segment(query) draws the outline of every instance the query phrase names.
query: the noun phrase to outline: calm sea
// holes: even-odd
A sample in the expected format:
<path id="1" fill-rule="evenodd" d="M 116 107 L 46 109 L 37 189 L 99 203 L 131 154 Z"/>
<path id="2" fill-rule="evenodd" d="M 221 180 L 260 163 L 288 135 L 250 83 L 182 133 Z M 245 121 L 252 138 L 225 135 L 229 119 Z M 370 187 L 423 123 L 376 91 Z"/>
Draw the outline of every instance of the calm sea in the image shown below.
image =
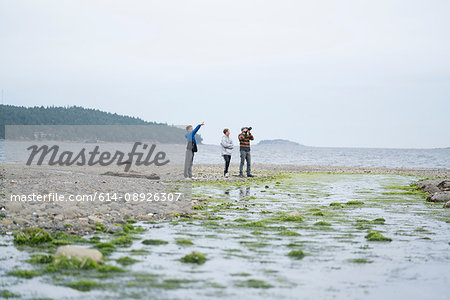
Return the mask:
<path id="1" fill-rule="evenodd" d="M 450 148 L 438 149 L 386 149 L 378 148 L 374 149 L 370 148 L 337 148 L 315 147 L 289 146 L 268 145 L 264 146 L 252 146 L 252 163 L 280 164 L 311 165 L 345 166 L 364 167 L 412 168 L 410 169 L 450 169 Z M 195 157 L 195 163 L 222 163 L 223 160 L 220 154 L 220 147 L 216 145 L 199 145 L 199 151 Z M 0 161 L 5 161 L 5 145 L 4 141 L 0 141 Z M 239 163 L 239 152 L 237 146 L 232 156 L 232 163 Z"/>
<path id="2" fill-rule="evenodd" d="M 450 148 L 440 149 L 401 149 L 339 148 L 286 146 L 269 145 L 271 146 L 253 146 L 251 151 L 252 155 L 252 162 L 257 163 L 289 164 L 300 165 L 316 165 L 366 167 L 410 168 L 413 169 L 450 169 Z M 220 147 L 212 145 L 199 145 L 199 151 L 195 157 L 195 163 L 222 163 L 223 159 L 220 155 Z M 236 163 L 239 162 L 239 152 L 236 148 L 232 157 L 232 162 Z"/>

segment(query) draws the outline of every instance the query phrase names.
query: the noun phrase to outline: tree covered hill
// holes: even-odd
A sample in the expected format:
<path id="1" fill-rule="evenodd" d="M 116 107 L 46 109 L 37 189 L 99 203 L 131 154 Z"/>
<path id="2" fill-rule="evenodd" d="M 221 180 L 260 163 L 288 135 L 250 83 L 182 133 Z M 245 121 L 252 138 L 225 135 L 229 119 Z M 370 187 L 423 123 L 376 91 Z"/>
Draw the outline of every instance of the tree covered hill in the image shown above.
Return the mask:
<path id="1" fill-rule="evenodd" d="M 148 138 L 157 142 L 168 143 L 185 143 L 184 137 L 185 131 L 182 129 L 162 123 L 158 123 L 145 121 L 139 118 L 121 115 L 106 112 L 95 109 L 90 109 L 77 106 L 65 107 L 45 106 L 35 107 L 27 107 L 8 105 L 0 105 L 0 139 L 5 139 L 5 125 L 144 125 L 153 130 L 147 130 L 145 135 L 137 133 L 128 138 L 144 139 Z M 102 140 L 123 140 L 124 135 L 129 135 L 130 131 L 126 126 L 114 126 L 114 132 L 108 133 L 102 132 Z M 69 134 L 70 139 L 70 132 L 66 132 L 65 137 Z M 198 141 L 203 140 L 199 136 Z"/>

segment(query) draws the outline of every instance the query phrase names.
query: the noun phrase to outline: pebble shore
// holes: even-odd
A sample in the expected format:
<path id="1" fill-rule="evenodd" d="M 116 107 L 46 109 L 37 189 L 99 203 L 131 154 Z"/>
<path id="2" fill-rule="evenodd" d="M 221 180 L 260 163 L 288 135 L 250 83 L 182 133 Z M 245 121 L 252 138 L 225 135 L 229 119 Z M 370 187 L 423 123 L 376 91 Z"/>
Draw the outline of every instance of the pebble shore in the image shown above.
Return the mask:
<path id="1" fill-rule="evenodd" d="M 185 181 L 182 175 L 182 166 L 170 166 L 154 169 L 137 167 L 125 174 L 122 168 L 112 166 L 104 167 L 83 167 L 27 166 L 20 164 L 9 164 L 1 163 L 0 168 L 0 232 L 6 233 L 23 228 L 38 227 L 51 231 L 66 231 L 78 234 L 84 234 L 94 231 L 99 224 L 103 224 L 112 233 L 120 231 L 121 227 L 114 224 L 125 222 L 127 219 L 144 220 L 155 220 L 191 214 L 191 203 L 189 195 L 192 181 Z M 418 176 L 424 178 L 450 178 L 450 170 L 427 170 L 347 167 L 285 165 L 257 164 L 252 167 L 255 177 L 269 177 L 284 172 L 317 172 L 336 173 L 401 174 Z M 244 181 L 250 179 L 237 177 L 238 165 L 232 165 L 230 178 L 224 178 L 222 172 L 223 165 L 194 165 L 194 181 Z M 50 197 L 63 197 L 68 200 L 69 195 L 97 195 L 96 201 L 11 201 L 11 195 L 34 195 L 32 194 Z M 155 201 L 150 195 L 175 192 L 173 191 L 184 191 L 186 197 L 178 201 Z M 146 195 L 145 201 L 133 201 L 133 195 Z M 121 199 L 106 201 L 106 194 L 113 195 Z M 103 202 L 97 197 L 103 194 Z"/>

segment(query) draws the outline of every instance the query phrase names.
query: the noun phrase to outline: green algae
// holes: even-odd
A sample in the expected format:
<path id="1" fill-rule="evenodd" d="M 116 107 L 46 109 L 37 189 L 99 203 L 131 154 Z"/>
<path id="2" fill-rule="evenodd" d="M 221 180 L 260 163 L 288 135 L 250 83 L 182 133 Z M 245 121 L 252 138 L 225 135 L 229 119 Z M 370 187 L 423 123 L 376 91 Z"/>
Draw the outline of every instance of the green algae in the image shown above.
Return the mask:
<path id="1" fill-rule="evenodd" d="M 17 294 L 15 294 L 7 290 L 0 290 L 0 298 L 6 298 L 4 299 L 14 298 L 18 298 L 21 296 Z"/>
<path id="2" fill-rule="evenodd" d="M 417 190 L 419 187 L 415 185 L 411 185 L 409 186 L 387 186 L 382 188 L 385 189 L 391 189 L 404 190 L 409 191 L 413 190 Z"/>
<path id="3" fill-rule="evenodd" d="M 101 286 L 101 284 L 97 282 L 89 280 L 82 280 L 78 281 L 72 282 L 66 285 L 69 287 L 80 291 L 89 291 L 95 288 L 97 288 Z"/>
<path id="4" fill-rule="evenodd" d="M 101 265 L 96 267 L 97 271 L 103 273 L 114 273 L 125 272 L 125 270 L 117 266 L 109 265 Z"/>
<path id="5" fill-rule="evenodd" d="M 147 239 L 142 241 L 142 244 L 147 245 L 164 245 L 168 244 L 168 242 L 164 240 L 154 239 Z"/>
<path id="6" fill-rule="evenodd" d="M 143 249 L 133 249 L 130 251 L 130 255 L 147 255 L 151 253 L 147 250 Z"/>
<path id="7" fill-rule="evenodd" d="M 343 207 L 341 203 L 333 202 L 329 204 L 330 207 L 337 208 L 341 208 Z"/>
<path id="8" fill-rule="evenodd" d="M 429 195 L 428 193 L 421 190 L 408 190 L 404 191 L 398 191 L 392 192 L 394 191 L 388 192 L 384 192 L 381 194 L 386 195 L 416 195 L 424 197 L 426 197 Z"/>
<path id="9" fill-rule="evenodd" d="M 296 232 L 287 230 L 283 230 L 279 232 L 278 235 L 283 236 L 300 236 L 300 234 Z"/>
<path id="10" fill-rule="evenodd" d="M 132 245 L 133 241 L 131 237 L 132 236 L 124 235 L 126 236 L 121 236 L 116 238 L 111 241 L 112 244 L 122 247 L 128 247 Z"/>
<path id="11" fill-rule="evenodd" d="M 34 264 L 48 264 L 53 262 L 54 261 L 54 257 L 53 255 L 39 254 L 35 254 L 37 255 L 33 255 L 27 262 Z"/>
<path id="12" fill-rule="evenodd" d="M 377 224 L 384 225 L 386 220 L 383 218 L 377 218 L 371 221 L 372 224 Z"/>
<path id="13" fill-rule="evenodd" d="M 373 220 L 360 219 L 356 220 L 357 225 L 360 227 L 371 227 L 366 225 L 376 224 L 379 225 L 384 225 L 385 223 L 385 219 L 383 218 L 377 218 Z"/>
<path id="14" fill-rule="evenodd" d="M 91 243 L 91 241 L 76 235 L 70 234 L 63 232 L 57 232 L 51 235 L 53 239 L 52 244 L 57 246 L 62 245 L 67 245 L 76 243 L 77 244 L 82 244 Z"/>
<path id="15" fill-rule="evenodd" d="M 22 230 L 15 233 L 14 236 L 14 243 L 15 243 L 19 245 L 27 245 L 31 246 L 42 245 L 40 244 L 51 242 L 52 240 L 51 234 L 42 229 L 38 228 L 27 228 Z"/>
<path id="16" fill-rule="evenodd" d="M 135 226 L 130 223 L 126 223 L 121 226 L 123 230 L 123 232 L 122 233 L 120 232 L 117 234 L 134 234 L 143 232 L 146 230 L 141 226 Z"/>
<path id="17" fill-rule="evenodd" d="M 135 259 L 127 256 L 126 256 L 116 259 L 116 263 L 117 262 L 122 265 L 131 265 L 139 261 Z"/>
<path id="18" fill-rule="evenodd" d="M 99 222 L 97 222 L 94 224 L 96 228 L 96 231 L 101 232 L 107 232 L 107 227 L 103 224 Z"/>
<path id="19" fill-rule="evenodd" d="M 254 288 L 258 288 L 267 289 L 272 287 L 272 285 L 262 280 L 250 279 L 242 281 L 241 281 L 237 283 L 236 284 L 237 287 Z"/>
<path id="20" fill-rule="evenodd" d="M 176 289 L 183 288 L 183 284 L 190 283 L 194 282 L 194 280 L 184 279 L 164 279 L 162 282 L 158 283 L 154 283 L 152 286 L 159 288 L 161 288 L 167 290 L 171 290 Z"/>
<path id="21" fill-rule="evenodd" d="M 207 259 L 205 255 L 202 253 L 195 251 L 194 251 L 189 254 L 181 258 L 181 262 L 186 263 L 198 264 L 200 265 L 205 263 Z"/>
<path id="22" fill-rule="evenodd" d="M 233 221 L 238 222 L 247 222 L 247 219 L 241 218 L 237 218 L 239 219 L 236 219 Z"/>
<path id="23" fill-rule="evenodd" d="M 256 221 L 252 222 L 240 224 L 237 226 L 246 227 L 253 228 L 262 227 L 266 227 L 266 225 L 261 221 Z"/>
<path id="24" fill-rule="evenodd" d="M 357 258 L 355 259 L 349 259 L 348 261 L 352 263 L 361 264 L 365 264 L 374 262 L 371 260 L 369 260 L 365 258 Z"/>
<path id="25" fill-rule="evenodd" d="M 116 249 L 115 245 L 109 242 L 105 242 L 101 243 L 98 243 L 94 245 L 94 248 L 98 249 L 102 254 L 106 256 L 109 255 L 116 250 Z"/>
<path id="26" fill-rule="evenodd" d="M 349 201 L 344 204 L 352 206 L 357 206 L 364 205 L 364 202 L 363 201 L 355 200 L 351 200 L 353 201 Z"/>
<path id="27" fill-rule="evenodd" d="M 327 222 L 323 221 L 319 221 L 313 224 L 316 226 L 331 226 L 331 224 Z"/>
<path id="28" fill-rule="evenodd" d="M 234 277 L 246 277 L 251 276 L 251 274 L 243 272 L 239 272 L 241 273 L 231 273 L 230 275 Z"/>
<path id="29" fill-rule="evenodd" d="M 98 266 L 97 262 L 89 258 L 82 258 L 61 256 L 59 257 L 55 257 L 51 264 L 50 264 L 45 268 L 45 272 L 49 273 L 61 271 L 66 270 L 87 270 L 96 269 Z"/>
<path id="30" fill-rule="evenodd" d="M 247 247 L 252 248 L 260 248 L 269 246 L 269 244 L 267 243 L 262 242 L 246 241 L 240 241 L 239 243 Z"/>
<path id="31" fill-rule="evenodd" d="M 386 237 L 381 234 L 380 232 L 376 231 L 371 231 L 364 237 L 369 241 L 384 241 L 389 242 L 393 240 L 391 239 Z"/>
<path id="32" fill-rule="evenodd" d="M 278 215 L 273 217 L 269 219 L 269 221 L 273 221 L 290 222 L 303 222 L 303 220 L 302 216 L 296 214 L 292 214 L 280 212 L 279 211 Z"/>
<path id="33" fill-rule="evenodd" d="M 41 273 L 36 271 L 30 270 L 16 270 L 9 272 L 8 275 L 22 278 L 29 279 L 34 278 L 32 277 L 40 276 L 41 274 Z"/>
<path id="34" fill-rule="evenodd" d="M 187 246 L 193 245 L 194 244 L 191 240 L 187 239 L 176 239 L 175 243 L 178 245 Z"/>
<path id="35" fill-rule="evenodd" d="M 305 253 L 301 250 L 291 250 L 287 255 L 292 258 L 297 259 L 301 259 L 305 257 Z"/>
<path id="36" fill-rule="evenodd" d="M 206 208 L 203 204 L 200 204 L 192 206 L 192 209 L 195 210 L 205 210 Z"/>

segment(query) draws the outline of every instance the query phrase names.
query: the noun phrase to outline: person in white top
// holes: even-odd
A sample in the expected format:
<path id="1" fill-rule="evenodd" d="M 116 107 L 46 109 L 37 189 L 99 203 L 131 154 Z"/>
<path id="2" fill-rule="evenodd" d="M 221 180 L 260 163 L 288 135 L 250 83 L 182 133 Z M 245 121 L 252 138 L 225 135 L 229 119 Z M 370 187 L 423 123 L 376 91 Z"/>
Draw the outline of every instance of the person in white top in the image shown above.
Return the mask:
<path id="1" fill-rule="evenodd" d="M 228 136 L 230 136 L 230 132 L 228 128 L 223 129 L 224 136 L 222 137 L 221 144 L 221 149 L 222 157 L 223 155 L 225 161 L 224 176 L 228 178 L 228 171 L 231 159 L 231 155 L 234 147 L 232 139 Z"/>

